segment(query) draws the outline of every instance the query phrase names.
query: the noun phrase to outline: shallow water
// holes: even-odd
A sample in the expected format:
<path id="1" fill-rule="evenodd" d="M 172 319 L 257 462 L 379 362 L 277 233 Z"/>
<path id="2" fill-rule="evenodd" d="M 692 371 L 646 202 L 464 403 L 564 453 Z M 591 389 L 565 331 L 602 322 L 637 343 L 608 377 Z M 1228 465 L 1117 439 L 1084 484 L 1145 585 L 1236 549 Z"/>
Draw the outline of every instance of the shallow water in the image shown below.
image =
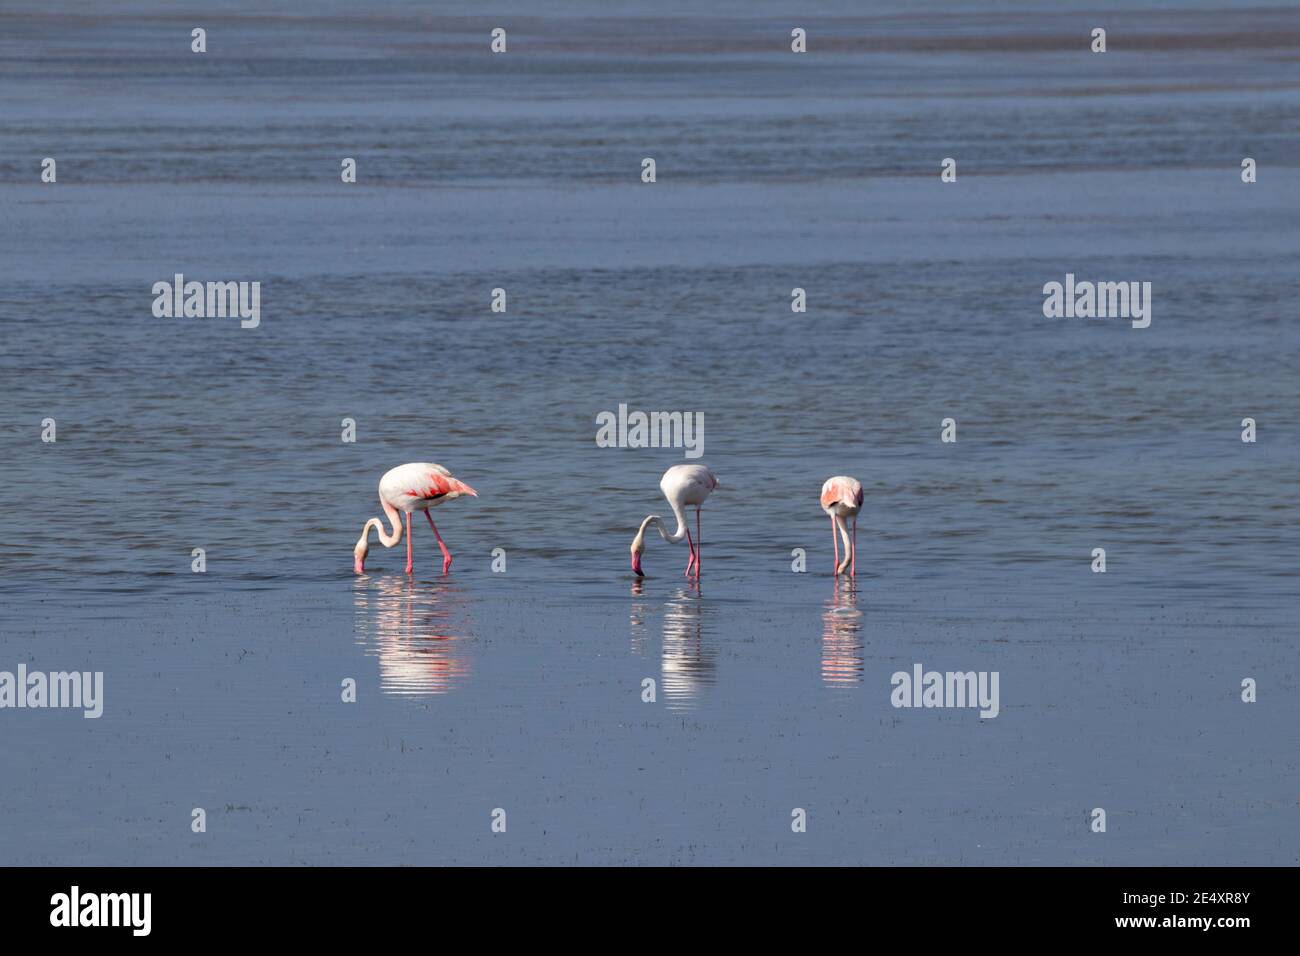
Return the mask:
<path id="1" fill-rule="evenodd" d="M 662 4 L 613 18 L 581 3 L 511 22 L 510 55 L 486 54 L 487 19 L 450 19 L 411 4 L 356 20 L 344 6 L 301 16 L 205 15 L 210 54 L 187 54 L 191 18 L 135 2 L 92 20 L 71 12 L 0 12 L 0 209 L 0 461 L 0 669 L 104 670 L 106 712 L 1 711 L 0 859 L 7 863 L 1293 863 L 1297 861 L 1297 361 L 1295 241 L 1300 17 L 1284 8 L 1236 12 L 1229 26 L 1206 4 L 1104 4 L 1112 51 L 1101 58 L 1069 48 L 1093 18 L 997 5 L 819 6 L 806 60 L 781 53 L 789 23 L 764 6 L 703 18 Z M 627 545 L 642 515 L 665 511 L 657 480 L 682 450 L 596 448 L 596 414 L 619 406 L 704 413 L 704 458 L 723 483 L 704 508 L 703 586 L 686 584 L 684 551 L 650 540 L 642 583 L 627 568 Z M 351 575 L 351 550 L 385 469 L 410 459 L 442 462 L 481 493 L 434 512 L 457 562 L 445 578 L 426 524 L 415 525 L 416 576 L 401 575 L 403 553 L 373 547 L 365 576 Z M 891 707 L 890 675 L 919 661 L 930 669 L 999 671 L 1001 714 Z M 262 322 L 153 318 L 151 284 L 173 276 L 262 281 Z M 1078 278 L 1152 282 L 1153 324 L 1043 318 L 1043 283 Z M 836 586 L 818 488 L 838 472 L 863 480 L 858 587 Z M 58 185 L 36 182 L 44 155 L 59 158 Z M 343 155 L 359 158 L 360 183 L 337 182 Z M 958 157 L 958 184 L 939 183 L 938 161 Z M 639 183 L 642 156 L 658 157 L 659 183 Z M 1240 156 L 1259 160 L 1259 183 L 1240 183 Z M 191 807 L 209 810 L 207 834 L 188 831 Z M 790 313 L 792 287 L 808 289 L 809 313 Z M 1089 833 L 1089 810 L 1108 810 L 1108 833 Z M 1259 703 L 1239 702 L 1242 678 L 1259 681 Z M 494 807 L 509 811 L 507 835 L 489 833 Z M 808 833 L 790 833 L 791 808 L 808 810 Z M 508 290 L 507 314 L 488 311 L 492 288 Z M 1089 572 L 1092 548 L 1107 549 L 1107 574 Z M 1256 445 L 1239 441 L 1245 416 L 1260 423 Z M 947 416 L 958 420 L 958 443 L 938 441 Z M 794 548 L 807 550 L 808 574 L 790 573 Z M 206 549 L 207 572 L 190 573 L 191 549 Z M 357 421 L 357 443 L 340 442 L 341 419 Z M 357 704 L 339 702 L 346 677 L 358 681 Z M 57 419 L 58 442 L 39 441 L 45 417 Z"/>

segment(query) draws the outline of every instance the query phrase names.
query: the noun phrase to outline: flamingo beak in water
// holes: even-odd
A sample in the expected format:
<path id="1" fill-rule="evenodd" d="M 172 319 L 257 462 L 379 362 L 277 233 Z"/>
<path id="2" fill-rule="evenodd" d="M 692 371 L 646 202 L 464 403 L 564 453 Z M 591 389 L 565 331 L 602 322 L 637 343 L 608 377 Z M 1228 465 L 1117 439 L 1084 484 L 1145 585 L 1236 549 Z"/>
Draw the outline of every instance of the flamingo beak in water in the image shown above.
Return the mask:
<path id="1" fill-rule="evenodd" d="M 354 552 L 354 573 L 359 574 L 364 574 L 364 563 L 368 552 L 367 549 L 358 547 Z"/>
<path id="2" fill-rule="evenodd" d="M 641 565 L 641 551 L 633 546 L 631 553 L 631 568 L 639 577 L 644 575 Z"/>

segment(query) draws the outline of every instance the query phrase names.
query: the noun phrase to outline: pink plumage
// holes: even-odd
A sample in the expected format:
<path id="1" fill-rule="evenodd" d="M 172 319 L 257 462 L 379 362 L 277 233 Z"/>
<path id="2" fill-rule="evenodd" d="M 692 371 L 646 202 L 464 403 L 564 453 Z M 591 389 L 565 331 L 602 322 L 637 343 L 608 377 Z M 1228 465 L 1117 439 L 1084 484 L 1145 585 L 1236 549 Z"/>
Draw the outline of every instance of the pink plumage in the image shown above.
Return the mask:
<path id="1" fill-rule="evenodd" d="M 677 522 L 677 529 L 670 534 L 659 515 L 650 515 L 643 520 L 631 545 L 631 568 L 639 577 L 643 574 L 641 560 L 647 528 L 655 524 L 664 540 L 674 544 L 686 539 L 690 551 L 685 576 L 698 581 L 700 577 L 700 508 L 704 502 L 719 485 L 718 479 L 706 466 L 697 464 L 679 464 L 668 469 L 661 478 L 660 487 L 672 510 Z M 697 537 L 692 540 L 685 511 L 686 507 L 695 507 Z"/>
<path id="2" fill-rule="evenodd" d="M 835 550 L 835 575 L 843 574 L 847 567 L 851 576 L 856 576 L 856 519 L 864 501 L 864 494 L 861 484 L 857 479 L 847 476 L 837 476 L 827 479 L 821 490 L 820 503 L 823 510 L 831 518 L 833 542 Z M 845 555 L 842 563 L 839 556 L 839 537 L 843 538 Z M 852 519 L 852 541 L 846 520 Z"/>
<path id="3" fill-rule="evenodd" d="M 354 549 L 354 571 L 359 574 L 364 572 L 364 563 L 368 550 L 369 531 L 374 526 L 378 539 L 385 547 L 392 547 L 401 541 L 403 530 L 399 514 L 405 514 L 405 529 L 407 541 L 407 561 L 405 572 L 410 575 L 413 571 L 411 514 L 423 510 L 444 557 L 443 572 L 449 571 L 453 559 L 429 513 L 430 508 L 461 496 L 478 496 L 475 490 L 455 477 L 444 466 L 427 462 L 413 462 L 393 468 L 381 477 L 378 490 L 381 505 L 392 526 L 392 530 L 386 533 L 383 523 L 377 516 L 368 520 Z"/>

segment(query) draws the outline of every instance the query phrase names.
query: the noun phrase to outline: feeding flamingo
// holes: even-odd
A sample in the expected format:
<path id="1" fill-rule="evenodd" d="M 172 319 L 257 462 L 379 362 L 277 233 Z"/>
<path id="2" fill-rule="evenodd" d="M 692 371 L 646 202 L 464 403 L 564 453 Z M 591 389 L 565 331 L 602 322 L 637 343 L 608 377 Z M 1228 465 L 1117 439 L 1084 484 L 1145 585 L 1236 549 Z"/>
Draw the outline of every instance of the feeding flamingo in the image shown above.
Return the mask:
<path id="1" fill-rule="evenodd" d="M 403 531 L 398 511 L 405 513 L 407 545 L 407 558 L 405 573 L 412 574 L 413 568 L 411 514 L 416 511 L 424 511 L 444 557 L 443 572 L 447 572 L 452 562 L 452 557 L 428 512 L 431 507 L 463 495 L 478 496 L 474 490 L 454 477 L 447 469 L 438 464 L 419 462 L 400 465 L 386 472 L 380 479 L 379 494 L 381 505 L 392 526 L 392 532 L 386 533 L 381 519 L 372 516 L 365 524 L 360 538 L 354 548 L 354 571 L 359 574 L 364 573 L 364 564 L 368 551 L 369 530 L 374 526 L 380 543 L 388 549 L 401 542 Z"/>
<path id="2" fill-rule="evenodd" d="M 820 502 L 824 512 L 831 517 L 833 542 L 835 547 L 836 575 L 840 575 L 849 567 L 851 577 L 856 577 L 856 518 L 863 504 L 864 496 L 861 484 L 857 479 L 846 476 L 834 476 L 825 482 L 821 491 Z M 840 561 L 836 531 L 837 526 L 844 540 L 845 554 L 843 562 Z M 845 518 L 852 518 L 852 545 L 848 533 Z"/>
<path id="3" fill-rule="evenodd" d="M 698 580 L 700 571 L 699 539 L 700 535 L 700 507 L 711 493 L 719 484 L 717 479 L 706 466 L 695 464 L 679 464 L 668 469 L 661 478 L 660 487 L 669 503 L 677 522 L 677 530 L 670 535 L 662 519 L 656 515 L 646 516 L 631 544 L 631 567 L 638 576 L 642 575 L 641 556 L 644 550 L 644 538 L 647 527 L 655 522 L 661 535 L 669 543 L 678 543 L 685 538 L 691 551 L 685 574 Z M 696 540 L 691 538 L 684 511 L 685 506 L 695 506 L 697 531 Z"/>

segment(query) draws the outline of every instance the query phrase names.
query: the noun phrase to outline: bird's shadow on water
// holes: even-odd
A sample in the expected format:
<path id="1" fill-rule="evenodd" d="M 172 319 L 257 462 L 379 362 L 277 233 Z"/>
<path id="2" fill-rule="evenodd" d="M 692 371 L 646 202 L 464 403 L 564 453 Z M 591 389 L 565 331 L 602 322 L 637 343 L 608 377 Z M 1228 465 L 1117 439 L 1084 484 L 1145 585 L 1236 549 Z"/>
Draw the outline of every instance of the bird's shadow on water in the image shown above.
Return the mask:
<path id="1" fill-rule="evenodd" d="M 431 585 L 406 575 L 358 575 L 353 583 L 356 641 L 366 655 L 378 658 L 380 692 L 396 696 L 417 697 L 445 694 L 464 684 L 471 675 L 474 638 L 471 616 L 473 593 L 450 577 Z"/>

